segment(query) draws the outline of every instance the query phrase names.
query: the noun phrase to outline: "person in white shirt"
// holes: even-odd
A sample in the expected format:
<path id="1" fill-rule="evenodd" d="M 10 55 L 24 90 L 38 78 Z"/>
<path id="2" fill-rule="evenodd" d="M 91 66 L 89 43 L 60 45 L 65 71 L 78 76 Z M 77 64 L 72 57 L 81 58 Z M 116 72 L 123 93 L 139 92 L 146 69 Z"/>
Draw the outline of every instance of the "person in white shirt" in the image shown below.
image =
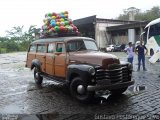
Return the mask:
<path id="1" fill-rule="evenodd" d="M 129 42 L 128 45 L 130 45 L 126 48 L 125 48 L 124 52 L 127 54 L 127 58 L 128 62 L 130 62 L 132 65 L 133 67 L 133 62 L 134 54 L 132 44 L 132 42 Z"/>

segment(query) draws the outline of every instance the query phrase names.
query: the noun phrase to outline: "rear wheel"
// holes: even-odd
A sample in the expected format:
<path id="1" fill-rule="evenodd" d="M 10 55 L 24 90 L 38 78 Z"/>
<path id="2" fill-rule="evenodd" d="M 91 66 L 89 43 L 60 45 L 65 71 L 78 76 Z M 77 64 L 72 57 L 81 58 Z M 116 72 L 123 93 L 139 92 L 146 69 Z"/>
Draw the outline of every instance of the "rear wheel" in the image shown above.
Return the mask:
<path id="1" fill-rule="evenodd" d="M 114 89 L 116 90 L 111 90 L 111 94 L 114 95 L 120 95 L 127 90 L 128 87 L 124 87 L 126 88 Z"/>
<path id="2" fill-rule="evenodd" d="M 41 85 L 43 80 L 43 77 L 41 76 L 40 75 L 39 69 L 36 67 L 34 69 L 34 78 L 35 82 L 37 85 Z"/>
<path id="3" fill-rule="evenodd" d="M 87 86 L 86 82 L 81 79 L 80 77 L 77 77 L 73 79 L 70 85 L 70 92 L 73 97 L 80 101 L 85 102 L 89 102 L 94 96 L 95 92 L 91 92 L 87 91 Z"/>

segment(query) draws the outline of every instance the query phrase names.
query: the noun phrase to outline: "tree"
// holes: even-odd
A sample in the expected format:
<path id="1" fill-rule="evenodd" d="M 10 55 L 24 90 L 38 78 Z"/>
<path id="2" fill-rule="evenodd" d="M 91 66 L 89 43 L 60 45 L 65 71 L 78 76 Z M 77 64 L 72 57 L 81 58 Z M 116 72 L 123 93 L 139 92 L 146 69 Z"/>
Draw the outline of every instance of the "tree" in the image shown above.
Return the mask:
<path id="1" fill-rule="evenodd" d="M 140 17 L 139 16 L 139 20 L 141 18 L 141 20 L 146 20 L 146 19 L 151 21 L 152 20 L 153 20 L 160 17 L 160 7 L 156 6 L 158 7 L 154 7 L 150 10 L 147 10 L 147 11 L 143 13 L 143 17 Z"/>
<path id="2" fill-rule="evenodd" d="M 40 29 L 36 29 L 35 26 L 36 25 L 31 25 L 28 30 L 28 31 L 23 32 L 24 26 L 18 26 L 14 27 L 10 30 L 6 31 L 7 35 L 6 37 L 7 39 L 5 44 L 4 45 L 7 50 L 7 52 L 14 51 L 25 51 L 27 50 L 30 43 L 34 40 L 35 40 L 35 36 L 33 35 L 37 32 L 41 32 L 40 31 Z M 39 30 L 39 31 L 34 32 L 36 31 L 34 30 Z M 2 40 L 5 41 L 5 39 Z"/>
<path id="3" fill-rule="evenodd" d="M 125 13 L 119 15 L 118 18 L 120 20 L 129 20 L 129 13 L 134 11 L 135 15 L 135 20 L 143 20 L 141 21 L 146 20 L 150 21 L 160 17 L 160 7 L 158 6 L 153 6 L 155 7 L 151 8 L 151 10 L 147 10 L 143 12 L 141 12 L 141 10 L 137 8 L 133 7 L 131 7 L 127 9 L 126 8 L 123 12 Z"/>
<path id="4" fill-rule="evenodd" d="M 6 37 L 0 37 L 0 42 L 6 42 L 4 41 L 10 40 Z"/>
<path id="5" fill-rule="evenodd" d="M 136 18 L 134 16 L 140 12 L 140 9 L 133 7 L 131 7 L 123 10 L 123 14 L 120 14 L 119 18 L 118 16 L 118 19 L 123 20 L 133 20 Z"/>
<path id="6" fill-rule="evenodd" d="M 24 39 L 24 35 L 23 30 L 24 26 L 16 26 L 18 27 L 13 27 L 9 32 L 7 29 L 6 34 L 7 32 L 7 37 L 15 39 L 17 42 L 23 41 Z"/>
<path id="7" fill-rule="evenodd" d="M 25 36 L 27 41 L 33 41 L 34 39 L 35 34 L 34 36 L 35 32 L 36 27 L 35 29 L 36 25 L 31 25 L 28 30 L 29 31 L 25 32 Z"/>

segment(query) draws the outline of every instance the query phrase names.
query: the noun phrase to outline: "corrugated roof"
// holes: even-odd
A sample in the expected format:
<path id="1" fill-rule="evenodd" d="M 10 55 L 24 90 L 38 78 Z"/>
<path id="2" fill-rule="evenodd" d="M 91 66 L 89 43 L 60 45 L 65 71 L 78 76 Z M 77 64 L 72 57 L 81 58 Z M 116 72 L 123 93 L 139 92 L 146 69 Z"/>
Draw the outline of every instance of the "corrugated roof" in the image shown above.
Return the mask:
<path id="1" fill-rule="evenodd" d="M 92 16 L 86 17 L 85 18 L 77 19 L 73 21 L 73 24 L 77 26 L 87 24 L 91 24 L 89 23 L 94 24 L 92 23 L 96 22 L 96 15 Z"/>

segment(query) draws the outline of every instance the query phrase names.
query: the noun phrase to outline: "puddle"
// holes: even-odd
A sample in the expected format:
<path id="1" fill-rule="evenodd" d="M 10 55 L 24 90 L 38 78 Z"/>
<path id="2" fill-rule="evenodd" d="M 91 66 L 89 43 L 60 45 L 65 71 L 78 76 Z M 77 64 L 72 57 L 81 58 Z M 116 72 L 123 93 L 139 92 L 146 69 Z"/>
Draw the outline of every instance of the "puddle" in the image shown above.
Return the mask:
<path id="1" fill-rule="evenodd" d="M 50 81 L 46 80 L 43 82 L 44 87 L 45 86 L 54 85 L 52 84 L 56 85 L 60 84 L 54 81 Z"/>
<path id="2" fill-rule="evenodd" d="M 22 109 L 16 105 L 7 105 L 7 106 L 2 109 L 4 110 L 1 110 L 0 109 L 1 113 L 6 113 L 4 114 L 9 113 L 9 114 L 16 113 L 21 113 L 21 111 Z"/>
<path id="3" fill-rule="evenodd" d="M 101 92 L 100 93 L 98 92 L 96 97 L 95 98 L 96 103 L 100 104 L 104 104 L 109 103 L 109 102 L 114 103 L 118 102 L 118 99 L 125 99 L 123 100 L 128 99 L 128 96 L 132 95 L 130 96 L 140 93 L 142 91 L 146 90 L 146 86 L 131 86 L 126 90 L 127 91 L 123 93 L 125 94 L 119 95 L 113 95 L 109 92 L 105 92 L 105 94 L 101 95 L 100 96 Z"/>
<path id="4" fill-rule="evenodd" d="M 54 113 L 40 114 L 3 114 L 2 116 L 2 120 L 53 120 L 57 118 L 58 119 L 60 119 L 60 117 L 58 113 L 56 113 L 58 112 Z"/>
<path id="5" fill-rule="evenodd" d="M 39 90 L 43 88 L 41 85 L 37 85 L 33 86 L 29 86 L 27 89 L 27 91 L 30 91 Z"/>
<path id="6" fill-rule="evenodd" d="M 24 92 L 19 92 L 6 94 L 1 96 L 2 97 L 6 97 L 18 95 L 26 93 L 26 91 L 22 91 Z"/>
<path id="7" fill-rule="evenodd" d="M 44 80 L 42 85 L 35 85 L 37 84 L 33 81 L 28 83 L 30 84 L 27 91 L 31 91 L 40 89 L 45 88 L 52 87 L 60 84 L 58 83 L 53 81 L 45 80 Z"/>
<path id="8" fill-rule="evenodd" d="M 14 92 L 24 89 L 25 91 L 28 86 L 29 85 L 20 85 L 22 86 L 13 87 L 15 88 L 10 88 L 9 90 Z M 8 88 L 7 87 L 7 89 L 8 89 Z"/>
<path id="9" fill-rule="evenodd" d="M 132 86 L 128 88 L 128 91 L 133 92 L 139 92 L 145 90 L 146 90 L 146 86 Z"/>
<path id="10" fill-rule="evenodd" d="M 146 89 L 146 86 L 130 86 L 125 93 L 126 95 L 130 97 L 133 96 L 143 93 L 143 91 L 147 90 Z"/>
<path id="11" fill-rule="evenodd" d="M 44 120 L 40 118 L 35 115 L 27 115 L 29 116 L 22 117 L 22 119 L 20 120 Z"/>

